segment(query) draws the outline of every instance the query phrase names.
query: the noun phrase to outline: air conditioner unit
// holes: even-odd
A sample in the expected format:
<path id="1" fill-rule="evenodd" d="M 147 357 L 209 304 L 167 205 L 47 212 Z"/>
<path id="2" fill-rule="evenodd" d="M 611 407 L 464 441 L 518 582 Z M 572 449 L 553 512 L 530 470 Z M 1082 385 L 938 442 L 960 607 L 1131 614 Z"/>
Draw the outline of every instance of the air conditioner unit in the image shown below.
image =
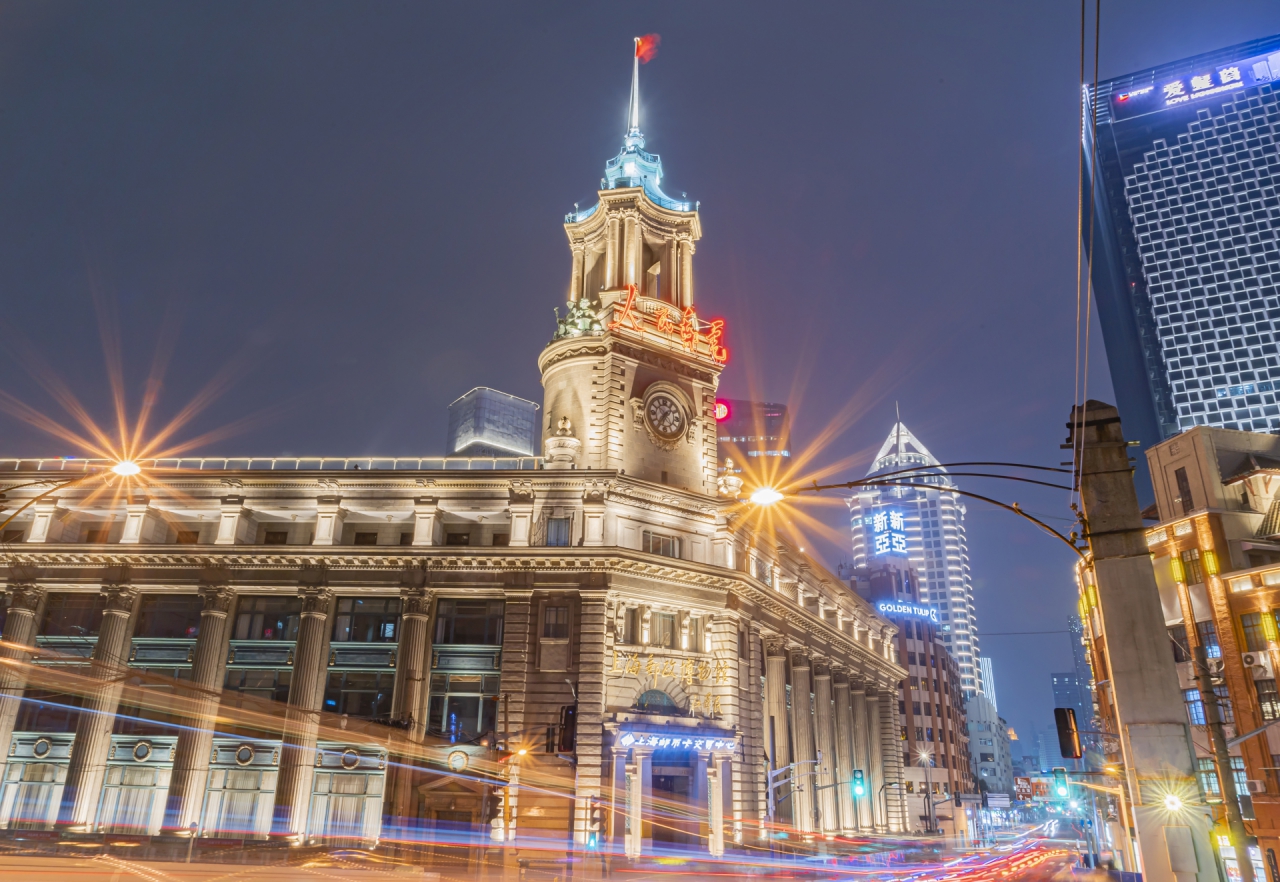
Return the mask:
<path id="1" fill-rule="evenodd" d="M 1270 653 L 1266 651 L 1258 651 L 1256 652 L 1247 652 L 1242 655 L 1242 662 L 1247 671 L 1251 673 L 1252 679 L 1273 679 L 1274 675 Z"/>
<path id="2" fill-rule="evenodd" d="M 1247 782 L 1247 789 L 1250 794 L 1254 794 L 1265 793 L 1266 789 L 1265 782 L 1261 780 L 1249 779 Z"/>

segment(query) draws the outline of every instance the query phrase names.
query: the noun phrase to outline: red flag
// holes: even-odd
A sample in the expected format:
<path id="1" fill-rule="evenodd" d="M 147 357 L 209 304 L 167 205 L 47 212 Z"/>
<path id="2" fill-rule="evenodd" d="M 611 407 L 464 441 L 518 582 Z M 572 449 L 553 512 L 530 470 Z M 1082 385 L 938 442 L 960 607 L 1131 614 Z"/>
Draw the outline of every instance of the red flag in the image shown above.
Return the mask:
<path id="1" fill-rule="evenodd" d="M 635 53 L 641 63 L 646 63 L 652 59 L 656 54 L 661 39 L 659 34 L 649 34 L 638 38 L 637 37 Z"/>

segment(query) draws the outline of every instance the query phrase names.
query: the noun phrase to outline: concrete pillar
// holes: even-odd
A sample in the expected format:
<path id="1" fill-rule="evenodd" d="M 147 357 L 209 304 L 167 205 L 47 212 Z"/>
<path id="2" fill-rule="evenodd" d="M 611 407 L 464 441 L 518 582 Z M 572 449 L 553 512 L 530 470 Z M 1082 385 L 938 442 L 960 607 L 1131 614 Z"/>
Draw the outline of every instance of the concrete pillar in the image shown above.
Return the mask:
<path id="1" fill-rule="evenodd" d="M 789 717 L 787 705 L 786 674 L 787 659 L 785 648 L 781 642 L 766 639 L 765 652 L 765 700 L 763 733 L 764 751 L 769 760 L 769 768 L 774 771 L 785 768 L 791 761 L 789 730 Z M 790 789 L 788 784 L 774 790 L 773 797 L 778 807 L 773 821 L 779 822 L 792 816 L 792 801 L 777 803 Z"/>
<path id="2" fill-rule="evenodd" d="M 693 243 L 688 240 L 681 240 L 680 245 L 680 271 L 679 302 L 682 309 L 693 306 L 693 290 L 692 261 Z"/>
<path id="3" fill-rule="evenodd" d="M 860 799 L 855 800 L 858 829 L 865 831 L 873 830 L 875 825 L 873 809 L 878 797 L 883 780 L 875 770 L 871 761 L 870 744 L 870 733 L 865 685 L 860 682 L 850 682 L 850 697 L 853 722 L 852 737 L 853 759 L 854 768 L 863 770 L 866 781 L 867 793 Z"/>
<path id="4" fill-rule="evenodd" d="M 580 603 L 578 619 L 577 712 L 575 744 L 575 786 L 574 839 L 580 846 L 587 843 L 590 830 L 590 809 L 603 795 L 603 728 L 605 697 L 607 591 L 603 574 L 590 574 L 584 577 L 584 586 L 580 591 Z"/>
<path id="5" fill-rule="evenodd" d="M 849 678 L 845 671 L 833 671 L 832 682 L 834 697 L 834 724 L 836 787 L 839 820 L 838 829 L 847 835 L 858 828 L 856 810 L 852 788 L 854 763 L 853 738 L 853 722 Z"/>
<path id="6" fill-rule="evenodd" d="M 126 514 L 121 536 L 119 540 L 119 544 L 135 544 L 150 543 L 156 541 L 155 530 L 164 528 L 163 522 L 158 523 L 149 501 L 145 499 L 126 503 Z"/>
<path id="7" fill-rule="evenodd" d="M 414 507 L 415 514 L 414 529 L 412 541 L 414 546 L 430 546 L 439 544 L 438 537 L 439 532 L 438 501 L 433 498 L 415 498 Z"/>
<path id="8" fill-rule="evenodd" d="M 3 644 L 0 648 L 0 658 L 15 664 L 0 664 L 0 758 L 7 757 L 13 729 L 25 690 L 27 679 L 26 665 L 32 654 L 21 647 L 31 647 L 37 634 L 47 592 L 33 583 L 18 583 L 9 585 L 8 591 L 10 602 L 2 636 Z"/>
<path id="9" fill-rule="evenodd" d="M 867 728 L 867 754 L 874 784 L 872 811 L 874 828 L 881 833 L 888 830 L 886 807 L 888 796 L 889 783 L 885 776 L 885 770 L 881 751 L 880 700 L 878 695 L 868 690 L 865 697 Z"/>
<path id="10" fill-rule="evenodd" d="M 582 509 L 583 513 L 583 532 L 582 545 L 588 547 L 596 547 L 605 545 L 605 503 L 604 498 L 606 490 L 603 485 L 596 485 L 588 489 L 584 494 Z"/>
<path id="11" fill-rule="evenodd" d="M 724 827 L 724 808 L 723 777 L 720 758 L 713 754 L 709 766 L 706 770 L 708 810 L 708 849 L 710 854 L 717 857 L 722 856 L 725 850 Z"/>
<path id="12" fill-rule="evenodd" d="M 652 849 L 647 845 L 650 838 L 650 822 L 645 819 L 646 812 L 651 812 L 652 794 L 652 752 L 647 748 L 632 748 L 633 760 L 627 766 L 627 785 L 628 801 L 627 810 L 628 828 L 625 853 L 629 857 L 635 858 Z"/>
<path id="13" fill-rule="evenodd" d="M 113 581 L 104 584 L 102 590 L 106 597 L 106 607 L 93 654 L 89 677 L 103 685 L 84 696 L 78 716 L 72 751 L 58 824 L 63 827 L 90 831 L 94 825 L 105 774 L 114 720 L 122 690 L 130 643 L 137 592 L 129 585 Z M 121 574 L 112 574 L 112 578 L 128 578 Z"/>
<path id="14" fill-rule="evenodd" d="M 1209 833 L 1212 821 L 1204 808 L 1187 806 L 1173 818 L 1162 804 L 1168 792 L 1198 793 L 1190 732 L 1175 663 L 1169 650 L 1168 635 L 1133 478 L 1133 466 L 1116 407 L 1093 399 L 1072 409 L 1066 446 L 1080 450 L 1080 499 L 1090 553 L 1083 563 L 1093 571 L 1101 632 L 1094 646 L 1105 658 L 1106 674 L 1120 740 L 1130 806 L 1134 817 L 1143 876 L 1146 882 L 1209 882 L 1217 877 Z"/>
<path id="15" fill-rule="evenodd" d="M 273 817 L 272 836 L 303 838 L 306 833 L 308 811 L 314 773 L 315 752 L 321 703 L 327 672 L 326 659 L 329 639 L 329 618 L 334 596 L 327 588 L 317 584 L 300 588 L 303 604 L 299 634 L 294 655 L 294 670 L 286 714 Z"/>
<path id="16" fill-rule="evenodd" d="M 66 520 L 72 517 L 67 510 L 61 509 L 56 499 L 33 504 L 33 516 L 32 525 L 27 535 L 26 542 L 31 543 L 38 543 L 55 542 L 61 539 Z"/>
<path id="17" fill-rule="evenodd" d="M 229 613 L 234 601 L 234 593 L 224 584 L 208 584 L 200 591 L 204 601 L 193 659 L 190 699 L 192 712 L 179 730 L 163 828 L 167 831 L 187 831 L 194 824 L 202 823 L 200 816 L 206 789 L 215 724 L 226 667 Z"/>
<path id="18" fill-rule="evenodd" d="M 801 652 L 792 653 L 791 664 L 791 714 L 795 768 L 794 779 L 797 783 L 791 800 L 794 806 L 793 825 L 805 833 L 814 832 L 816 750 L 814 738 L 813 711 L 811 689 L 811 663 L 809 657 Z"/>
<path id="19" fill-rule="evenodd" d="M 513 547 L 529 547 L 533 530 L 533 520 L 534 498 L 532 488 L 527 482 L 513 483 L 509 491 L 509 509 L 511 516 L 511 530 L 508 544 Z"/>
<path id="20" fill-rule="evenodd" d="M 824 664 L 816 664 L 813 669 L 814 685 L 814 708 L 815 742 L 820 758 L 817 768 L 815 797 L 819 811 L 819 831 L 834 833 L 841 829 L 836 789 L 836 770 L 837 756 L 834 737 L 832 703 L 832 681 L 830 668 Z"/>
<path id="21" fill-rule="evenodd" d="M 251 543 L 256 537 L 252 534 L 256 531 L 251 512 L 244 507 L 244 497 L 231 496 L 221 499 L 219 526 L 215 539 L 216 545 L 233 545 Z"/>
<path id="22" fill-rule="evenodd" d="M 605 288 L 614 289 L 619 287 L 619 262 L 620 251 L 619 242 L 620 234 L 618 217 L 614 216 L 608 220 L 607 225 L 605 260 Z"/>
<path id="23" fill-rule="evenodd" d="M 583 295 L 583 284 L 585 252 L 584 246 L 574 245 L 572 252 L 572 264 L 571 277 L 567 299 L 570 304 L 576 303 Z"/>
<path id="24" fill-rule="evenodd" d="M 341 507 L 341 497 L 331 496 L 317 498 L 317 516 L 316 527 L 312 544 L 322 546 L 341 545 L 346 510 Z"/>

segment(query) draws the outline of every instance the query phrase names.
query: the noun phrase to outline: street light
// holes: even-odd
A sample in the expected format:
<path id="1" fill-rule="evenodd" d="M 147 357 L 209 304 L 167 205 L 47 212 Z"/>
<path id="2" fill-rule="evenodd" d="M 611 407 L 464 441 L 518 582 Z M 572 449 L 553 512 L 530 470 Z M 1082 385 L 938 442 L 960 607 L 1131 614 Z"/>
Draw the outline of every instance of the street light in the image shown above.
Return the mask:
<path id="1" fill-rule="evenodd" d="M 130 460 L 122 460 L 111 467 L 110 471 L 121 477 L 131 477 L 140 473 L 142 469 L 138 463 Z"/>
<path id="2" fill-rule="evenodd" d="M 753 492 L 749 498 L 750 502 L 759 506 L 766 507 L 774 504 L 785 498 L 784 494 L 774 488 L 765 486 L 758 489 Z"/>
<path id="3" fill-rule="evenodd" d="M 8 492 L 29 487 L 45 487 L 52 483 L 52 487 L 27 500 L 0 522 L 0 529 L 7 527 L 10 523 L 30 507 L 57 492 L 94 479 L 109 479 L 113 476 L 129 481 L 139 475 L 144 470 L 137 462 L 130 460 L 122 460 L 107 468 L 88 472 L 75 478 L 52 482 L 48 480 L 36 481 L 8 488 Z M 4 505 L 0 505 L 1 512 Z"/>
<path id="4" fill-rule="evenodd" d="M 926 780 L 925 800 L 927 811 L 926 817 L 928 826 L 928 832 L 935 832 L 934 815 L 930 770 L 933 762 L 933 752 L 927 748 L 920 748 L 918 752 L 918 764 L 924 767 Z"/>

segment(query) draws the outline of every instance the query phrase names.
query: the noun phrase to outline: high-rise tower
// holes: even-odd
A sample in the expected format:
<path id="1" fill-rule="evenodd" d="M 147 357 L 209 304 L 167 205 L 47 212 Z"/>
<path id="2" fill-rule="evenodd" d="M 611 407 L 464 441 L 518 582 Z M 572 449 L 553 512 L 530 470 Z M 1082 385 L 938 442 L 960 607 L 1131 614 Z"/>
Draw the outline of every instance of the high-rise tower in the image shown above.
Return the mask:
<path id="1" fill-rule="evenodd" d="M 969 695 L 984 691 L 978 668 L 979 646 L 964 521 L 966 509 L 949 476 L 939 462 L 901 422 L 896 422 L 875 458 L 867 476 L 919 466 L 919 471 L 897 475 L 921 486 L 913 488 L 896 487 L 862 488 L 849 500 L 855 568 L 871 567 L 892 557 L 907 558 L 920 576 L 921 599 L 937 608 L 944 641 L 959 665 L 962 689 Z"/>
<path id="2" fill-rule="evenodd" d="M 705 321 L 695 311 L 692 254 L 702 231 L 696 203 L 667 196 L 661 188 L 663 172 L 660 156 L 646 152 L 639 116 L 640 44 L 637 40 L 627 129 L 620 154 L 607 162 L 596 205 L 566 215 L 565 228 L 572 255 L 567 312 L 538 361 L 544 386 L 543 437 L 552 466 L 625 470 L 628 475 L 714 495 L 717 491 L 715 397 L 719 374 L 727 358 L 723 320 Z M 554 439 L 573 436 L 578 444 L 568 445 Z"/>

